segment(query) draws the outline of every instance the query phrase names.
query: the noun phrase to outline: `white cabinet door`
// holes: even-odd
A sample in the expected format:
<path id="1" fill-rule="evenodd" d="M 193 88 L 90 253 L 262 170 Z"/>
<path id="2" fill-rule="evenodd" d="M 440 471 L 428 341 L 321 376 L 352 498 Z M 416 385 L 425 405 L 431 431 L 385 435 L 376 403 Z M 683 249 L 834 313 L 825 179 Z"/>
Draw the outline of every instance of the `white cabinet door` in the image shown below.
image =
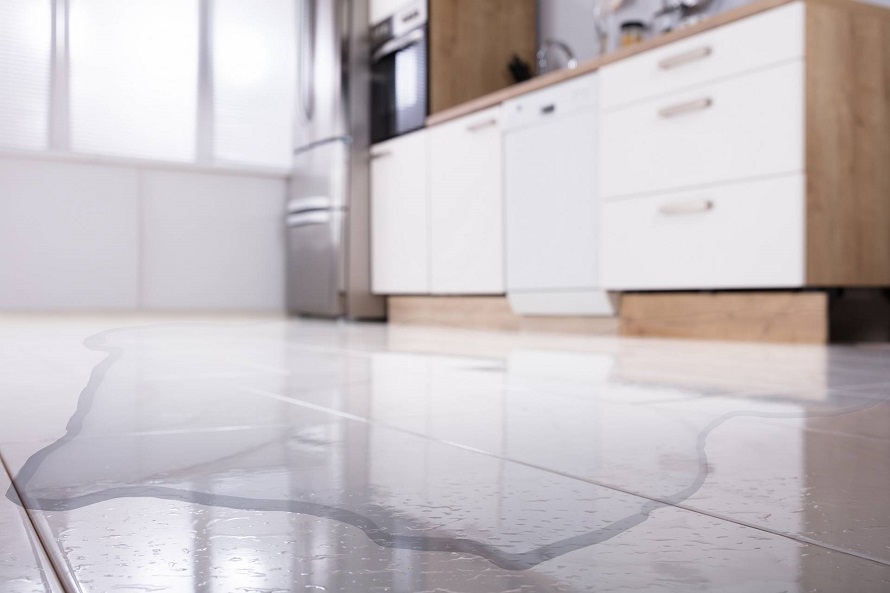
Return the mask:
<path id="1" fill-rule="evenodd" d="M 371 150 L 372 248 L 372 286 L 374 294 L 421 294 L 429 292 L 428 169 L 427 131 L 421 131 L 376 145 Z"/>
<path id="2" fill-rule="evenodd" d="M 500 107 L 495 107 L 430 129 L 430 231 L 431 289 L 434 294 L 501 294 L 505 292 L 503 234 L 502 143 L 499 119 Z"/>

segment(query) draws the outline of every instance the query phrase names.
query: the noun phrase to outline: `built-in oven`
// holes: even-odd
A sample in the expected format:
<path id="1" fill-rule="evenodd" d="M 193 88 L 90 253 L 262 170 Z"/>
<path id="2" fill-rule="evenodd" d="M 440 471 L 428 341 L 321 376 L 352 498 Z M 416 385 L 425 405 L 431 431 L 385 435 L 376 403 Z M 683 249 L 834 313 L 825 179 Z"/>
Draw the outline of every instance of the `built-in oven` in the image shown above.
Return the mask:
<path id="1" fill-rule="evenodd" d="M 428 16 L 426 0 L 418 0 L 406 6 L 387 19 L 371 27 L 371 62 L 372 85 L 371 108 L 371 141 L 376 143 L 423 127 L 428 111 Z"/>

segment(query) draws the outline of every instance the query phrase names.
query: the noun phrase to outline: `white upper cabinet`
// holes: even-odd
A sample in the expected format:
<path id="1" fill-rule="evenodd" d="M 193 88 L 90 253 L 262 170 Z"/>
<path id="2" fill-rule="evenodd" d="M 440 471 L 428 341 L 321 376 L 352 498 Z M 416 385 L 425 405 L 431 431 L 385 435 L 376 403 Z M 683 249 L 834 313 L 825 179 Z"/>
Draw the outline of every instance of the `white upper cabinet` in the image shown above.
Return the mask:
<path id="1" fill-rule="evenodd" d="M 375 294 L 423 294 L 429 292 L 428 171 L 427 131 L 423 130 L 373 146 L 371 150 L 372 250 L 372 287 Z"/>
<path id="2" fill-rule="evenodd" d="M 494 107 L 435 127 L 430 129 L 430 209 L 431 289 L 434 294 L 501 294 L 505 291 L 504 268 L 502 141 L 500 126 L 500 107 Z"/>

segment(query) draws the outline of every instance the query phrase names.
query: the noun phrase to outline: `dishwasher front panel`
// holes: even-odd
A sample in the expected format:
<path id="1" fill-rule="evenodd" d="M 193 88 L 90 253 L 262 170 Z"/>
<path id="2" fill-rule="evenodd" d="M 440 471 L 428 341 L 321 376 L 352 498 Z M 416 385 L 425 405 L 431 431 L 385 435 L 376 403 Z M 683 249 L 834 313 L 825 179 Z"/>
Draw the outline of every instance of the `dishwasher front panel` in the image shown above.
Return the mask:
<path id="1" fill-rule="evenodd" d="M 538 124 L 513 131 L 505 135 L 505 194 L 507 269 L 507 291 L 564 291 L 593 289 L 599 286 L 599 264 L 598 260 L 600 213 L 597 188 L 598 143 L 596 130 L 598 117 L 595 111 L 589 110 L 562 117 L 541 120 Z"/>

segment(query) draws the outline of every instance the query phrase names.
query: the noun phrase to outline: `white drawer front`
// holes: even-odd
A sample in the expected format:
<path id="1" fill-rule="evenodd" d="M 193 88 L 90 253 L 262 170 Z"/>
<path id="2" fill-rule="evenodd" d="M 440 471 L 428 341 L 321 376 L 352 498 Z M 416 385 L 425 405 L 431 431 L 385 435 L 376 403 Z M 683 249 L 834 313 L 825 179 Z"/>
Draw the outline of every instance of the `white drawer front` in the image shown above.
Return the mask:
<path id="1" fill-rule="evenodd" d="M 804 4 L 798 2 L 747 18 L 603 67 L 601 73 L 603 108 L 608 109 L 634 101 L 650 98 L 795 58 L 804 56 Z"/>
<path id="2" fill-rule="evenodd" d="M 756 177 L 802 171 L 804 167 L 804 62 L 799 61 L 763 71 L 665 97 L 604 114 L 602 121 L 602 158 L 601 191 L 605 199 L 644 193 L 659 192 L 705 184 L 735 181 Z"/>
<path id="3" fill-rule="evenodd" d="M 693 192 L 668 194 L 613 202 L 604 205 L 603 260 L 603 285 L 610 290 L 658 290 L 744 288 L 783 288 L 803 286 L 805 281 L 805 182 L 802 174 L 788 177 L 729 185 Z"/>

